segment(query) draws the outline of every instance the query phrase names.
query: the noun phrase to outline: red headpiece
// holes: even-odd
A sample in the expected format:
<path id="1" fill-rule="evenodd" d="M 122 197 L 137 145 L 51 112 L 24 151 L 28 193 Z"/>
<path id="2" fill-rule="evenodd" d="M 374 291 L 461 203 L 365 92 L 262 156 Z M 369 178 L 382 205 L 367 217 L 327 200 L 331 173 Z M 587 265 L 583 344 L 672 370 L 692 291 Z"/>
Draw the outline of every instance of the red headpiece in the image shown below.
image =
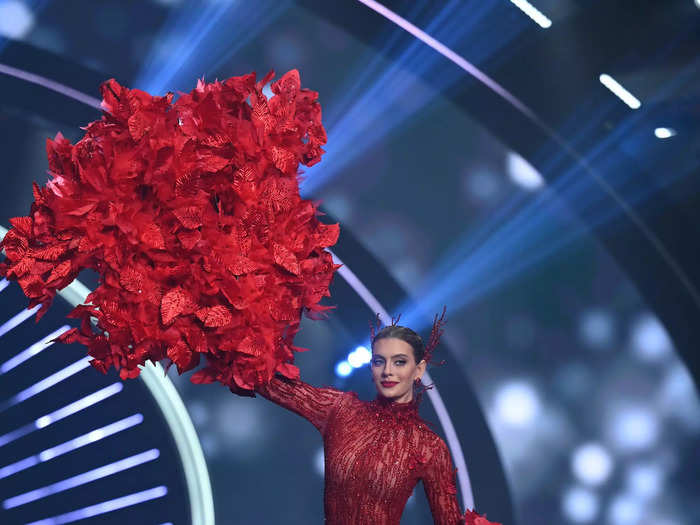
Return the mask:
<path id="1" fill-rule="evenodd" d="M 446 322 L 445 316 L 446 312 L 446 307 L 445 305 L 439 319 L 437 313 L 435 316 L 429 340 L 424 346 L 424 358 L 427 363 L 430 363 L 433 351 L 437 346 L 444 331 L 444 326 Z M 372 343 L 376 335 L 376 329 L 381 325 L 380 314 L 377 313 L 374 322 L 370 321 L 370 343 Z M 396 318 L 392 317 L 391 326 L 396 326 L 400 320 L 401 314 L 399 314 Z M 444 364 L 444 361 L 440 361 L 439 365 Z"/>

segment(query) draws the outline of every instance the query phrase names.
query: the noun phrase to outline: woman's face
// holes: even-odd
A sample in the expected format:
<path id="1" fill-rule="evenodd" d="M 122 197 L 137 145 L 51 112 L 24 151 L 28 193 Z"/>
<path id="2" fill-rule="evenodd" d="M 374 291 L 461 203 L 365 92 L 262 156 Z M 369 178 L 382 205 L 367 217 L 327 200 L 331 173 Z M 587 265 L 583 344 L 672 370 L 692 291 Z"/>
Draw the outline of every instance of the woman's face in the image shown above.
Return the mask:
<path id="1" fill-rule="evenodd" d="M 371 363 L 370 363 L 373 381 L 379 393 L 383 396 L 397 402 L 410 402 L 413 397 L 413 385 L 415 380 L 421 378 L 425 370 L 426 363 L 423 359 L 418 365 L 415 361 L 414 352 L 410 344 L 398 338 L 381 338 L 374 343 Z"/>

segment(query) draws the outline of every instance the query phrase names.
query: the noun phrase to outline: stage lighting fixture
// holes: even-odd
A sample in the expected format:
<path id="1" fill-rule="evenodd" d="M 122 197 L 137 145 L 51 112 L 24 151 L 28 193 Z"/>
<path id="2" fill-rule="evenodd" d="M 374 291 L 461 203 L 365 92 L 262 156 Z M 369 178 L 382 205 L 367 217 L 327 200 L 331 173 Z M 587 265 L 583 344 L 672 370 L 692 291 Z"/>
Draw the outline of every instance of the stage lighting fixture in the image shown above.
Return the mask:
<path id="1" fill-rule="evenodd" d="M 663 139 L 667 139 L 672 137 L 676 135 L 676 131 L 674 129 L 670 128 L 662 127 L 658 127 L 660 128 L 656 128 L 654 133 L 656 137 L 663 140 Z"/>
<path id="2" fill-rule="evenodd" d="M 641 102 L 633 95 L 614 79 L 609 75 L 605 74 L 601 74 L 599 78 L 600 82 L 632 109 L 637 109 L 641 106 Z"/>
<path id="3" fill-rule="evenodd" d="M 511 0 L 511 2 L 536 23 L 541 27 L 545 29 L 549 28 L 552 24 L 551 20 L 535 7 L 526 0 Z"/>

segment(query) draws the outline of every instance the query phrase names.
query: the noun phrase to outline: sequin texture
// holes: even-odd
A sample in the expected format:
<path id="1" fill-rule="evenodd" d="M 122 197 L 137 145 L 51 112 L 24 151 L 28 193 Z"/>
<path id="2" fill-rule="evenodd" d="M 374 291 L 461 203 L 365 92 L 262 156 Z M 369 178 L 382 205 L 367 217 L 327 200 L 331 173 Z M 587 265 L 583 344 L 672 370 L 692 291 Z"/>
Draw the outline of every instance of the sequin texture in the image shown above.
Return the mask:
<path id="1" fill-rule="evenodd" d="M 449 451 L 443 440 L 428 428 L 418 414 L 418 402 L 395 403 L 381 396 L 370 402 L 360 400 L 354 392 L 344 392 L 330 387 L 316 388 L 300 380 L 274 377 L 270 383 L 257 388 L 257 392 L 271 401 L 298 414 L 311 422 L 323 436 L 325 459 L 325 482 L 324 499 L 325 523 L 331 525 L 398 525 L 405 505 L 418 481 L 422 481 L 435 524 L 442 525 L 465 524 L 465 515 L 461 513 L 456 497 L 455 475 Z M 468 523 L 492 524 L 476 513 L 467 512 Z"/>

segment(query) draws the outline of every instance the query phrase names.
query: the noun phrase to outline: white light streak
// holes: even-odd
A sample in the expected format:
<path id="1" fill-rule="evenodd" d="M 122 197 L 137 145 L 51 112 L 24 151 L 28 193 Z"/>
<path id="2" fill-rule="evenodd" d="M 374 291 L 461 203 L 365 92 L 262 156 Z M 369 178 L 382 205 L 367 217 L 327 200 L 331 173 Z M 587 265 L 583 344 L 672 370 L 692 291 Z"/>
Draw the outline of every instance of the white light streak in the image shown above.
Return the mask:
<path id="1" fill-rule="evenodd" d="M 93 430 L 80 436 L 46 449 L 34 455 L 0 468 L 0 479 L 5 478 L 43 462 L 49 461 L 57 457 L 77 449 L 99 441 L 105 438 L 127 429 L 140 424 L 143 420 L 142 414 L 138 413 L 110 424 Z"/>
<path id="2" fill-rule="evenodd" d="M 544 29 L 550 28 L 552 24 L 551 20 L 535 7 L 526 0 L 510 0 L 510 1 L 537 24 Z"/>
<path id="3" fill-rule="evenodd" d="M 3 503 L 3 508 L 7 510 L 83 485 L 115 474 L 154 460 L 159 457 L 159 450 L 155 448 L 102 466 L 66 479 L 16 496 L 6 499 Z"/>
<path id="4" fill-rule="evenodd" d="M 23 310 L 17 314 L 0 326 L 0 337 L 1 337 L 26 320 L 30 317 L 39 309 L 41 305 L 37 305 L 32 308 Z"/>
<path id="5" fill-rule="evenodd" d="M 0 404 L 0 412 L 1 412 L 30 398 L 50 388 L 90 366 L 89 362 L 91 358 L 86 356 L 80 360 L 60 370 L 20 392 L 8 400 Z"/>
<path id="6" fill-rule="evenodd" d="M 25 425 L 15 430 L 0 436 L 0 447 L 16 440 L 38 429 L 42 429 L 56 422 L 82 410 L 100 402 L 118 393 L 123 389 L 123 385 L 120 381 L 90 394 L 57 410 L 38 418 L 33 422 Z"/>
<path id="7" fill-rule="evenodd" d="M 4 278 L 0 280 L 0 292 L 2 291 L 9 286 L 10 282 L 5 278 Z"/>
<path id="8" fill-rule="evenodd" d="M 606 74 L 601 74 L 599 78 L 600 82 L 632 109 L 638 109 L 641 105 L 641 101 L 633 95 L 620 84 L 610 76 Z"/>
<path id="9" fill-rule="evenodd" d="M 70 326 L 64 325 L 27 348 L 1 365 L 0 366 L 0 375 L 8 372 L 55 343 L 50 341 L 70 329 Z"/>
<path id="10" fill-rule="evenodd" d="M 147 490 L 110 500 L 70 512 L 56 516 L 29 523 L 26 525 L 61 525 L 92 517 L 110 512 L 165 496 L 168 492 L 166 486 L 159 486 Z"/>

